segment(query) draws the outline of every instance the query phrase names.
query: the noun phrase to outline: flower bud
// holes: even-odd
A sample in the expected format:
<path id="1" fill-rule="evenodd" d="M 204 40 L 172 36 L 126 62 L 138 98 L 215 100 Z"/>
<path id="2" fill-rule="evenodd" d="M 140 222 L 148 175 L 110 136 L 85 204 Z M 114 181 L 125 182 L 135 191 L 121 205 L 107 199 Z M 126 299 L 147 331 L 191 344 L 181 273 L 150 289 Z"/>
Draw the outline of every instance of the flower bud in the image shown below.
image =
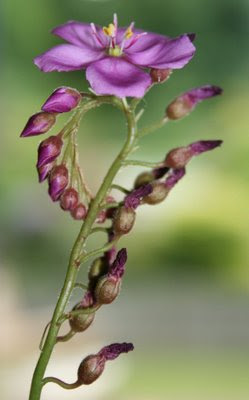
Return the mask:
<path id="1" fill-rule="evenodd" d="M 167 196 L 169 192 L 169 191 L 163 182 L 152 182 L 152 184 L 151 184 L 153 189 L 151 193 L 148 196 L 144 197 L 143 201 L 147 204 L 154 205 L 162 202 Z"/>
<path id="2" fill-rule="evenodd" d="M 81 99 L 81 94 L 75 89 L 67 87 L 61 87 L 57 89 L 56 89 L 46 101 L 42 106 L 42 110 L 51 113 L 61 113 L 68 112 L 75 108 L 79 103 Z"/>
<path id="3" fill-rule="evenodd" d="M 87 214 L 87 210 L 85 206 L 81 203 L 80 203 L 72 210 L 71 211 L 71 216 L 76 220 L 83 220 L 86 216 Z"/>
<path id="4" fill-rule="evenodd" d="M 126 196 L 124 203 L 125 207 L 128 208 L 136 209 L 141 203 L 142 199 L 151 193 L 153 189 L 151 184 L 147 184 L 142 186 L 141 186 L 138 188 L 133 190 L 130 194 Z"/>
<path id="5" fill-rule="evenodd" d="M 172 170 L 172 171 L 167 178 L 165 182 L 165 185 L 168 190 L 172 189 L 176 184 L 180 180 L 183 178 L 186 172 L 185 168 L 180 168 L 182 169 L 176 169 Z"/>
<path id="6" fill-rule="evenodd" d="M 60 155 L 62 146 L 63 146 L 63 142 L 61 138 L 58 136 L 50 136 L 50 137 L 40 143 L 38 150 L 38 155 L 37 168 L 41 167 L 53 161 Z"/>
<path id="7" fill-rule="evenodd" d="M 113 302 L 116 298 L 120 292 L 121 280 L 124 274 L 125 270 L 125 266 L 127 259 L 127 252 L 125 248 L 122 248 L 118 253 L 114 261 L 109 270 L 108 274 L 100 278 L 97 284 L 95 291 L 95 297 L 98 304 L 109 304 Z"/>
<path id="8" fill-rule="evenodd" d="M 51 163 L 44 165 L 38 168 L 37 169 L 39 180 L 40 183 L 44 181 L 48 176 L 52 169 L 54 165 L 54 164 L 52 161 Z"/>
<path id="9" fill-rule="evenodd" d="M 53 201 L 57 201 L 61 195 L 64 191 L 68 183 L 68 171 L 65 165 L 61 164 L 63 165 L 56 166 L 53 168 L 50 174 L 49 179 L 49 189 L 48 191 L 50 196 Z"/>
<path id="10" fill-rule="evenodd" d="M 158 69 L 152 68 L 150 71 L 150 75 L 152 79 L 153 83 L 162 83 L 166 81 L 170 76 L 172 72 L 172 70 L 170 69 Z"/>
<path id="11" fill-rule="evenodd" d="M 198 103 L 205 99 L 218 95 L 222 93 L 222 89 L 216 86 L 207 85 L 202 87 L 196 88 L 184 93 L 178 97 L 168 106 L 166 110 L 166 114 L 168 118 L 174 120 L 182 118 L 189 114 L 194 108 Z"/>
<path id="12" fill-rule="evenodd" d="M 153 181 L 155 178 L 152 172 L 147 172 L 147 171 L 138 175 L 135 181 L 134 186 L 136 190 L 139 187 L 149 183 Z"/>
<path id="13" fill-rule="evenodd" d="M 53 114 L 45 112 L 40 112 L 31 116 L 22 132 L 20 136 L 22 137 L 26 137 L 39 135 L 48 132 L 55 123 L 56 121 L 56 116 Z"/>
<path id="14" fill-rule="evenodd" d="M 69 323 L 73 331 L 78 332 L 82 332 L 86 330 L 92 323 L 94 319 L 95 315 L 95 314 L 93 311 L 92 313 L 84 314 L 84 313 L 76 315 L 73 316 L 69 318 Z M 74 307 L 72 311 L 80 310 L 85 308 L 79 303 Z"/>
<path id="15" fill-rule="evenodd" d="M 113 360 L 117 358 L 120 354 L 125 353 L 131 352 L 134 348 L 132 343 L 116 343 L 106 346 L 102 349 L 95 355 L 90 355 L 83 360 L 80 365 L 78 369 L 78 378 L 77 382 L 79 385 L 84 384 L 90 384 L 96 380 L 102 373 L 104 369 L 106 361 Z"/>
<path id="16" fill-rule="evenodd" d="M 167 167 L 177 169 L 185 167 L 185 166 L 192 157 L 193 155 L 191 150 L 188 145 L 187 147 L 181 147 L 174 149 L 171 150 L 166 156 L 165 160 L 165 164 Z"/>
<path id="17" fill-rule="evenodd" d="M 62 209 L 66 211 L 70 211 L 76 208 L 79 198 L 78 193 L 74 188 L 70 187 L 71 188 L 66 189 L 62 195 L 60 199 L 60 205 Z"/>
<path id="18" fill-rule="evenodd" d="M 128 234 L 131 230 L 135 222 L 136 215 L 135 211 L 131 208 L 126 208 L 125 206 L 121 206 L 123 207 L 118 208 L 114 218 L 113 225 L 114 232 L 117 234 Z"/>

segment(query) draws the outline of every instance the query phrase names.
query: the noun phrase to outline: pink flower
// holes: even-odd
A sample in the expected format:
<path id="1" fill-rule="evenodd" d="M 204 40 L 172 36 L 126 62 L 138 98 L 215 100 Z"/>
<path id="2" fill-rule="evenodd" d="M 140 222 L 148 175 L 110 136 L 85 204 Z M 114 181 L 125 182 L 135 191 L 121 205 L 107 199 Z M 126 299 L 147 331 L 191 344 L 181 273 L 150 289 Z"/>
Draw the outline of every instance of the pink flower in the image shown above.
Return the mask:
<path id="1" fill-rule="evenodd" d="M 173 39 L 162 35 L 135 29 L 133 23 L 128 27 L 118 27 L 117 17 L 114 13 L 114 22 L 103 28 L 92 24 L 86 24 L 74 21 L 70 21 L 53 29 L 52 33 L 67 41 L 69 43 L 57 45 L 34 59 L 34 63 L 44 72 L 59 71 L 69 71 L 86 69 L 86 77 L 94 91 L 100 95 L 114 95 L 120 97 L 143 97 L 146 91 L 152 83 L 151 76 L 143 69 L 154 68 L 159 70 L 183 68 L 194 56 L 195 48 L 192 42 L 194 36 L 185 34 Z"/>

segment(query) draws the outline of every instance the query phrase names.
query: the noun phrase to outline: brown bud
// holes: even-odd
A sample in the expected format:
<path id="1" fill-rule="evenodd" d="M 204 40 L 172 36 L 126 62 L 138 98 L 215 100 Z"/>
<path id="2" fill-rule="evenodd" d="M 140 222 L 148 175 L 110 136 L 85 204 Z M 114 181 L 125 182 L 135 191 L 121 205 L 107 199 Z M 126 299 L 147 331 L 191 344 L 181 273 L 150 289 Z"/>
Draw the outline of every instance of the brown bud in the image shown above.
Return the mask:
<path id="1" fill-rule="evenodd" d="M 137 176 L 137 177 L 134 184 L 134 187 L 137 188 L 141 186 L 145 185 L 153 181 L 155 178 L 153 174 L 154 173 L 148 172 L 144 172 Z"/>
<path id="2" fill-rule="evenodd" d="M 119 294 L 120 290 L 121 283 L 121 279 L 117 279 L 113 277 L 107 276 L 103 276 L 98 282 L 95 290 L 95 294 L 96 300 L 98 304 L 109 304 L 113 302 Z"/>
<path id="3" fill-rule="evenodd" d="M 104 358 L 99 356 L 100 355 L 90 355 L 84 359 L 81 363 L 78 370 L 78 383 L 87 385 L 93 383 L 102 373 L 104 369 L 105 365 L 105 360 Z"/>
<path id="4" fill-rule="evenodd" d="M 78 195 L 77 191 L 73 188 L 69 188 L 65 190 L 60 199 L 60 205 L 63 210 L 74 210 L 78 203 Z"/>
<path id="5" fill-rule="evenodd" d="M 126 208 L 125 206 L 121 206 L 117 211 L 115 215 L 113 224 L 114 232 L 117 234 L 126 234 L 130 232 L 135 222 L 136 215 L 135 211 L 131 208 Z"/>
<path id="6" fill-rule="evenodd" d="M 76 220 L 82 220 L 86 217 L 87 213 L 87 210 L 85 206 L 81 203 L 77 205 L 71 212 L 71 216 Z"/>
<path id="7" fill-rule="evenodd" d="M 171 150 L 166 156 L 165 160 L 165 164 L 166 166 L 171 168 L 178 169 L 185 167 L 188 162 L 192 157 L 193 153 L 190 147 L 188 146 L 186 147 L 182 147 L 174 149 Z"/>
<path id="8" fill-rule="evenodd" d="M 82 332 L 86 330 L 92 323 L 94 319 L 95 315 L 95 313 L 83 314 L 84 313 L 72 316 L 69 320 L 69 323 L 73 331 L 78 332 Z M 82 308 L 78 303 L 73 309 L 73 311 L 78 310 L 79 310 Z"/>
<path id="9" fill-rule="evenodd" d="M 172 70 L 170 69 L 158 69 L 152 68 L 150 71 L 150 75 L 154 83 L 162 83 L 166 81 L 170 76 L 172 72 Z"/>
<path id="10" fill-rule="evenodd" d="M 144 197 L 143 201 L 147 204 L 153 205 L 157 204 L 161 202 L 167 197 L 169 190 L 165 185 L 164 183 L 160 182 L 153 182 L 152 184 L 153 190 L 148 196 Z"/>
<path id="11" fill-rule="evenodd" d="M 184 95 L 177 98 L 168 106 L 166 110 L 166 114 L 169 119 L 175 120 L 180 119 L 188 115 L 193 108 L 193 104 L 189 98 L 189 97 Z"/>

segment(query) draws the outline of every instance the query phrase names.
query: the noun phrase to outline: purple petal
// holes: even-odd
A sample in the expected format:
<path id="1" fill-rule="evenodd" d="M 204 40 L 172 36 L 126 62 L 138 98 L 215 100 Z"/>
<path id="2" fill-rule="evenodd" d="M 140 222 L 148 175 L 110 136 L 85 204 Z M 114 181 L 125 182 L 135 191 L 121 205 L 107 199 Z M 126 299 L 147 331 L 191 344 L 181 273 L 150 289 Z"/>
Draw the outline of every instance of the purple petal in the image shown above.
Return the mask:
<path id="1" fill-rule="evenodd" d="M 47 113 L 45 112 L 40 112 L 30 117 L 23 130 L 20 136 L 22 137 L 26 137 L 39 135 L 45 133 L 55 124 L 56 120 L 56 118 L 54 114 Z"/>
<path id="2" fill-rule="evenodd" d="M 35 65 L 39 67 L 43 72 L 60 71 L 69 71 L 78 70 L 82 69 L 86 67 L 92 62 L 100 59 L 105 55 L 104 51 L 97 51 L 89 49 L 85 49 L 71 44 L 62 44 L 54 47 L 50 49 L 46 52 L 36 57 L 34 60 Z"/>
<path id="3" fill-rule="evenodd" d="M 125 199 L 124 204 L 126 208 L 131 208 L 135 209 L 140 205 L 142 198 L 150 194 L 153 190 L 152 186 L 149 184 L 146 185 L 140 186 L 139 188 L 132 191 Z"/>
<path id="4" fill-rule="evenodd" d="M 155 35 L 154 40 L 150 37 L 145 36 L 139 39 L 136 44 L 129 49 L 125 51 L 129 60 L 135 64 L 147 67 L 162 69 L 178 69 L 183 67 L 190 61 L 193 56 L 195 52 L 195 48 L 187 34 L 177 38 L 171 39 L 161 39 L 161 36 L 156 40 L 157 35 Z M 140 41 L 144 43 L 144 49 L 136 51 Z M 146 41 L 148 42 L 146 47 Z"/>
<path id="5" fill-rule="evenodd" d="M 185 174 L 186 173 L 185 168 L 180 168 L 182 169 L 173 169 L 171 173 L 168 177 L 165 182 L 166 187 L 170 189 L 174 187 L 177 182 L 178 184 L 178 182 Z"/>
<path id="6" fill-rule="evenodd" d="M 113 360 L 117 358 L 121 353 L 126 353 L 133 350 L 134 348 L 133 344 L 131 343 L 115 343 L 104 347 L 98 354 L 100 357 L 104 357 L 106 361 L 109 360 Z"/>
<path id="7" fill-rule="evenodd" d="M 113 277 L 119 280 L 120 279 L 121 279 L 124 274 L 125 270 L 125 265 L 127 261 L 127 251 L 125 247 L 118 252 L 115 260 L 112 265 L 108 274 L 109 277 Z"/>
<path id="8" fill-rule="evenodd" d="M 222 94 L 223 90 L 220 87 L 216 86 L 208 85 L 206 85 L 201 87 L 195 88 L 184 93 L 182 96 L 187 96 L 192 103 L 194 105 L 203 100 L 208 98 L 216 96 Z"/>
<path id="9" fill-rule="evenodd" d="M 74 89 L 67 87 L 61 87 L 57 89 L 56 89 L 46 101 L 42 106 L 42 110 L 47 112 L 54 113 L 61 113 L 68 112 L 75 108 L 79 103 L 81 99 L 81 94 L 75 89 Z"/>
<path id="10" fill-rule="evenodd" d="M 96 38 L 90 25 L 76 21 L 70 21 L 53 29 L 52 33 L 61 38 L 69 42 L 70 43 L 83 48 L 93 50 L 101 50 L 103 46 L 101 46 L 99 42 Z M 102 28 L 99 26 L 95 26 L 98 35 L 103 43 L 104 46 L 107 46 L 108 43 L 107 38 L 104 34 Z"/>
<path id="11" fill-rule="evenodd" d="M 190 144 L 189 146 L 193 154 L 194 155 L 198 155 L 202 153 L 213 149 L 220 146 L 224 142 L 221 140 L 203 140 Z"/>
<path id="12" fill-rule="evenodd" d="M 92 88 L 97 94 L 104 95 L 115 95 L 121 98 L 124 97 L 143 97 L 147 89 L 151 84 L 151 77 L 140 69 L 121 58 L 109 57 L 93 63 L 86 69 L 86 77 L 90 83 Z"/>

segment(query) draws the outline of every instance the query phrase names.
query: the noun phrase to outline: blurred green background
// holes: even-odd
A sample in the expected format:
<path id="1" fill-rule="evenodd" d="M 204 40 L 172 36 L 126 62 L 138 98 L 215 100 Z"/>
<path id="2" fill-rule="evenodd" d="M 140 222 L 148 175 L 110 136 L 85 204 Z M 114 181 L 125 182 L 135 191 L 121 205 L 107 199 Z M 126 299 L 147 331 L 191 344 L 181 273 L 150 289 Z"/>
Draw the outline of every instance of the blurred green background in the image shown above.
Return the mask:
<path id="1" fill-rule="evenodd" d="M 19 134 L 29 116 L 37 111 L 54 88 L 63 85 L 87 89 L 84 72 L 42 74 L 32 63 L 32 58 L 61 41 L 48 33 L 52 27 L 73 19 L 105 25 L 111 21 L 113 12 L 118 12 L 120 25 L 127 25 L 134 19 L 137 27 L 173 36 L 186 32 L 197 32 L 196 55 L 186 68 L 174 72 L 166 84 L 156 87 L 146 96 L 145 112 L 141 125 L 159 119 L 170 100 L 183 91 L 207 83 L 224 87 L 224 95 L 201 104 L 189 118 L 168 125 L 142 141 L 136 157 L 153 162 L 162 159 L 170 148 L 201 139 L 224 139 L 222 148 L 196 158 L 189 166 L 187 176 L 174 190 L 165 203 L 156 207 L 143 206 L 139 209 L 136 226 L 131 235 L 121 241 L 129 247 L 129 262 L 121 296 L 111 307 L 105 307 L 98 313 L 95 323 L 85 334 L 58 348 L 50 364 L 48 373 L 73 381 L 80 361 L 87 354 L 110 342 L 132 340 L 137 351 L 108 365 L 104 374 L 95 385 L 68 393 L 53 385 L 47 385 L 43 399 L 79 399 L 162 400 L 247 400 L 249 395 L 249 302 L 248 155 L 249 147 L 248 126 L 249 54 L 248 50 L 249 0 L 156 0 L 152 1 L 116 0 L 75 0 L 11 1 L 3 0 L 0 5 L 1 35 L 1 138 L 0 155 L 1 177 L 0 181 L 1 217 L 0 244 L 1 257 L 0 274 L 1 306 L 0 350 L 2 382 L 0 388 L 3 400 L 26 400 L 31 376 L 38 354 L 37 346 L 43 327 L 49 319 L 63 281 L 69 252 L 80 226 L 48 199 L 46 184 L 38 185 L 35 167 L 36 150 L 41 138 L 19 139 Z M 108 105 L 87 115 L 81 126 L 80 137 L 82 167 L 93 189 L 97 188 L 105 172 L 124 139 L 123 117 Z M 130 187 L 141 168 L 125 169 L 115 181 Z M 65 119 L 61 117 L 53 132 L 57 132 Z"/>

